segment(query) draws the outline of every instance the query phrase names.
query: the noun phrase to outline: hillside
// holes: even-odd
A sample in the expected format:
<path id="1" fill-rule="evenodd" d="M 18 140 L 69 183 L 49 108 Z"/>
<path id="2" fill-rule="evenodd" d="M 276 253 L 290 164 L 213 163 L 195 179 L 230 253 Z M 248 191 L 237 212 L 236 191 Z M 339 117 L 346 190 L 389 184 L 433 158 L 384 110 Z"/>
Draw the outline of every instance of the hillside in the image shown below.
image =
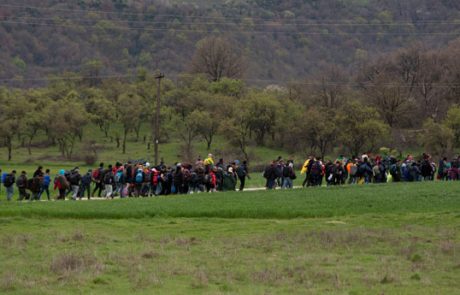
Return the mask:
<path id="1" fill-rule="evenodd" d="M 45 76 L 71 71 L 85 74 L 96 66 L 101 75 L 130 75 L 134 69 L 142 66 L 151 69 L 161 69 L 171 77 L 188 69 L 190 59 L 199 40 L 211 35 L 224 35 L 232 40 L 241 49 L 247 64 L 245 78 L 252 84 L 268 84 L 274 81 L 297 79 L 313 74 L 326 63 L 337 63 L 349 68 L 356 67 L 371 58 L 415 42 L 421 42 L 427 47 L 441 47 L 460 34 L 460 2 L 452 0 L 395 1 L 361 0 L 297 0 L 169 1 L 88 0 L 72 1 L 8 1 L 0 1 L 0 78 L 2 83 L 21 87 L 39 84 Z"/>

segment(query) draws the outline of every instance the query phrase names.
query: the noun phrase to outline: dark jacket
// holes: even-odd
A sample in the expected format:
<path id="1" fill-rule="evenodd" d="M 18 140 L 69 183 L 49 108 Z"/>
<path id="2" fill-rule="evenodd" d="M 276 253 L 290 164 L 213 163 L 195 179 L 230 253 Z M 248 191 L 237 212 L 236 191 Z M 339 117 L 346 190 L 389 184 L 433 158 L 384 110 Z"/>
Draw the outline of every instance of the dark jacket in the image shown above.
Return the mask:
<path id="1" fill-rule="evenodd" d="M 20 175 L 16 181 L 16 184 L 18 188 L 27 188 L 27 176 L 22 174 L 23 175 Z"/>

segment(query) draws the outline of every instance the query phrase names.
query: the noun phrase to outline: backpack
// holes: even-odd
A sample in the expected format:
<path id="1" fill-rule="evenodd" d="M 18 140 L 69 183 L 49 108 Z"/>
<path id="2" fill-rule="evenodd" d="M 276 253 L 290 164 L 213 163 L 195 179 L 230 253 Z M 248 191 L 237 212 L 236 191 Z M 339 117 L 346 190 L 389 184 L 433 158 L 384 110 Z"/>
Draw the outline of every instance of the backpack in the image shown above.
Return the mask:
<path id="1" fill-rule="evenodd" d="M 5 180 L 8 174 L 9 173 L 3 173 L 1 177 L 1 183 L 5 183 Z"/>
<path id="2" fill-rule="evenodd" d="M 20 188 L 26 188 L 27 186 L 27 179 L 24 175 L 20 175 L 22 176 L 19 176 L 16 182 L 17 187 Z"/>
<path id="3" fill-rule="evenodd" d="M 70 184 L 74 185 L 78 185 L 79 180 L 79 176 L 78 173 L 73 173 L 69 176 L 69 180 Z"/>
<path id="4" fill-rule="evenodd" d="M 142 183 L 143 183 L 143 173 L 142 171 L 138 171 L 135 178 L 135 182 L 139 184 Z"/>
<path id="5" fill-rule="evenodd" d="M 120 183 L 121 179 L 122 179 L 123 173 L 122 171 L 118 171 L 115 175 L 115 181 L 116 183 Z"/>
<path id="6" fill-rule="evenodd" d="M 315 161 L 311 166 L 311 169 L 310 173 L 316 175 L 320 175 L 322 171 L 322 167 L 319 161 Z"/>
<path id="7" fill-rule="evenodd" d="M 281 165 L 277 165 L 275 169 L 275 174 L 277 178 L 279 178 L 283 176 L 283 167 Z"/>
<path id="8" fill-rule="evenodd" d="M 265 168 L 263 175 L 264 178 L 268 179 L 270 177 L 271 171 L 271 166 L 269 166 Z"/>
<path id="9" fill-rule="evenodd" d="M 368 167 L 365 163 L 361 163 L 358 168 L 357 174 L 358 172 L 359 176 L 364 176 L 368 171 L 369 173 L 369 169 Z M 371 171 L 372 173 L 372 168 Z"/>
<path id="10" fill-rule="evenodd" d="M 246 176 L 246 172 L 244 168 L 241 166 L 239 166 L 236 171 L 236 172 L 238 176 L 238 177 L 242 178 Z"/>
<path id="11" fill-rule="evenodd" d="M 112 184 L 113 180 L 112 173 L 113 172 L 109 171 L 105 173 L 104 178 L 104 184 Z"/>
<path id="12" fill-rule="evenodd" d="M 289 166 L 285 166 L 283 169 L 283 177 L 288 178 L 286 177 L 291 177 L 291 173 L 290 168 Z"/>
<path id="13" fill-rule="evenodd" d="M 11 174 L 9 174 L 4 177 L 3 182 L 5 187 L 11 187 L 14 183 L 14 176 Z"/>
<path id="14" fill-rule="evenodd" d="M 94 169 L 92 176 L 92 178 L 96 180 L 100 180 L 101 173 L 101 169 L 100 168 L 95 170 Z"/>
<path id="15" fill-rule="evenodd" d="M 59 182 L 61 190 L 62 189 L 67 189 L 69 188 L 69 184 L 67 180 L 64 176 L 60 175 L 56 180 L 58 182 Z"/>
<path id="16" fill-rule="evenodd" d="M 396 164 L 392 164 L 390 167 L 390 174 L 392 175 L 396 175 L 397 173 L 397 168 L 398 168 Z"/>
<path id="17" fill-rule="evenodd" d="M 354 163 L 350 168 L 350 176 L 356 176 L 357 172 L 358 172 L 358 168 L 356 164 L 355 166 Z"/>

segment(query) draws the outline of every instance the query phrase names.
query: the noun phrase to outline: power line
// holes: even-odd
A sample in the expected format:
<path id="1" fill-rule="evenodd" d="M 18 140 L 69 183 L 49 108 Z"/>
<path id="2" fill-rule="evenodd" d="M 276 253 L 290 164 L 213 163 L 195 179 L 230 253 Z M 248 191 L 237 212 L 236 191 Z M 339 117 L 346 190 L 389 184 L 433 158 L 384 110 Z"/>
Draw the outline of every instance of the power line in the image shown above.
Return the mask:
<path id="1" fill-rule="evenodd" d="M 296 35 L 338 35 L 342 34 L 351 35 L 385 35 L 408 36 L 428 35 L 427 36 L 435 35 L 458 36 L 460 33 L 450 32 L 375 32 L 371 33 L 367 32 L 354 32 L 350 33 L 344 32 L 309 32 L 301 31 L 303 32 L 295 31 L 268 31 L 246 30 L 238 30 L 237 32 L 255 34 L 281 34 L 286 33 Z M 192 33 L 214 33 L 212 30 L 196 29 L 186 29 L 164 28 L 128 27 L 117 26 L 108 28 L 108 30 L 129 30 L 156 31 L 162 31 L 187 32 Z M 14 24 L 36 26 L 54 27 L 81 28 L 91 28 L 98 29 L 98 25 L 66 24 L 51 24 L 35 22 L 36 23 L 28 22 L 6 21 L 1 20 L 0 23 Z M 219 30 L 214 32 L 217 33 L 233 33 L 237 31 L 234 30 L 229 30 L 227 31 Z"/>
<path id="2" fill-rule="evenodd" d="M 25 5 L 4 4 L 0 4 L 0 7 L 20 8 L 25 9 L 47 10 L 56 11 L 68 12 L 81 13 L 94 13 L 114 15 L 131 15 L 144 16 L 148 14 L 144 12 L 124 12 L 108 11 L 92 9 L 88 10 L 84 9 L 72 9 L 49 7 L 44 7 Z M 211 16 L 191 15 L 169 14 L 153 14 L 154 16 L 159 17 L 176 17 L 206 19 L 231 19 L 240 20 L 246 17 L 217 16 Z M 426 20 L 422 23 L 441 23 L 445 22 L 445 20 Z M 249 18 L 253 20 L 270 20 L 270 18 L 258 17 L 254 17 L 248 16 L 245 18 Z M 337 20 L 333 20 L 337 25 L 342 24 L 337 22 Z M 415 22 L 409 21 L 406 23 L 413 23 Z M 343 24 L 347 24 L 347 22 L 343 22 Z M 275 19 L 274 17 L 271 19 Z"/>

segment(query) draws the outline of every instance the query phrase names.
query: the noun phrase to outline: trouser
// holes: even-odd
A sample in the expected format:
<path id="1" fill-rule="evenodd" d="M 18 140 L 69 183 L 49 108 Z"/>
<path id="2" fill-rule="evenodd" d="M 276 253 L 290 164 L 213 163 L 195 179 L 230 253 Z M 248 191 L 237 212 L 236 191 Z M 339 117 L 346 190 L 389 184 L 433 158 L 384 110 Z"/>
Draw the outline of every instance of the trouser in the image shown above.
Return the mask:
<path id="1" fill-rule="evenodd" d="M 79 190 L 79 185 L 72 185 L 71 187 L 72 195 L 72 199 L 75 200 L 77 199 Z"/>
<path id="2" fill-rule="evenodd" d="M 25 199 L 29 199 L 30 198 L 30 194 L 27 193 L 25 188 L 19 188 L 19 201 L 21 201 Z"/>
<path id="3" fill-rule="evenodd" d="M 150 183 L 149 195 L 148 193 L 149 197 L 153 194 L 155 197 L 157 194 L 157 185 L 151 184 Z"/>
<path id="4" fill-rule="evenodd" d="M 91 192 L 90 185 L 88 184 L 82 184 L 79 189 L 79 194 L 78 194 L 80 198 L 83 198 L 85 195 L 85 191 L 87 194 L 87 196 L 89 200 L 91 196 Z"/>
<path id="5" fill-rule="evenodd" d="M 42 186 L 38 195 L 38 200 L 40 200 L 43 193 L 46 192 L 47 196 L 47 199 L 50 200 L 50 197 L 49 186 L 44 186 L 46 185 Z"/>
<path id="6" fill-rule="evenodd" d="M 119 194 L 121 198 L 122 196 L 123 184 L 119 182 L 116 183 L 116 188 L 114 193 L 117 194 Z"/>
<path id="7" fill-rule="evenodd" d="M 111 198 L 111 197 L 113 198 L 112 194 L 113 192 L 113 188 L 112 184 L 106 184 L 105 187 L 105 197 L 107 198 Z"/>
<path id="8" fill-rule="evenodd" d="M 134 184 L 134 196 L 137 197 L 141 196 L 142 190 L 142 184 L 136 184 L 138 183 Z"/>
<path id="9" fill-rule="evenodd" d="M 285 177 L 283 183 L 282 188 L 286 189 L 291 188 L 293 188 L 293 182 L 291 178 L 287 177 Z"/>
<path id="10" fill-rule="evenodd" d="M 65 200 L 66 193 L 66 189 L 59 189 L 59 193 L 58 200 Z"/>
<path id="11" fill-rule="evenodd" d="M 10 187 L 6 187 L 7 199 L 7 201 L 11 201 L 13 197 L 14 191 L 14 187 L 12 184 Z"/>
<path id="12" fill-rule="evenodd" d="M 32 192 L 30 199 L 30 201 L 39 200 L 40 195 L 40 191 L 38 191 L 34 192 L 36 191 Z"/>
<path id="13" fill-rule="evenodd" d="M 122 184 L 122 187 L 120 191 L 120 197 L 123 198 L 129 197 L 130 193 L 130 184 L 128 183 L 124 184 Z"/>
<path id="14" fill-rule="evenodd" d="M 96 185 L 93 191 L 92 196 L 94 197 L 96 191 L 98 191 L 98 197 L 101 197 L 101 195 L 103 188 L 103 184 L 99 182 L 96 182 Z"/>
<path id="15" fill-rule="evenodd" d="M 355 176 L 350 176 L 348 182 L 350 184 L 356 184 L 357 182 L 357 177 Z"/>
<path id="16" fill-rule="evenodd" d="M 277 186 L 281 187 L 284 181 L 284 179 L 280 177 L 279 178 L 278 177 L 276 181 L 277 185 Z"/>
<path id="17" fill-rule="evenodd" d="M 267 182 L 267 189 L 271 189 L 270 190 L 275 188 L 276 184 L 276 179 L 268 179 Z"/>
<path id="18" fill-rule="evenodd" d="M 307 173 L 305 178 L 302 184 L 303 188 L 304 187 L 308 184 L 310 184 L 310 175 Z"/>
<path id="19" fill-rule="evenodd" d="M 245 179 L 246 177 L 244 176 L 242 177 L 238 177 L 240 182 L 240 184 L 239 191 L 243 191 L 245 186 Z"/>

